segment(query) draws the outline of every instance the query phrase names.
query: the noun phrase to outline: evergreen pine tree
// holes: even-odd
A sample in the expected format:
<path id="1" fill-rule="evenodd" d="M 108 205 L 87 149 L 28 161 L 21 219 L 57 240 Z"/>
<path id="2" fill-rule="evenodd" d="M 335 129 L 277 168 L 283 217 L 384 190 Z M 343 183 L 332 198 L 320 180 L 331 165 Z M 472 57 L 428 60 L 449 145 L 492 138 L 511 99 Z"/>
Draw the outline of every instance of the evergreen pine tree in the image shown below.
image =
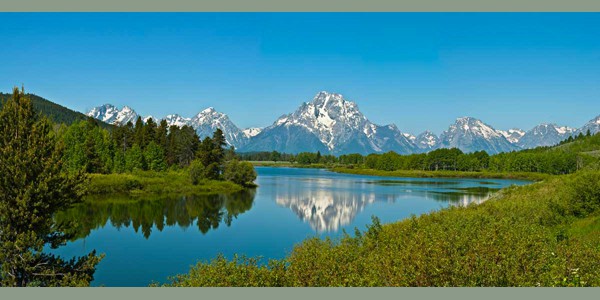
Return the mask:
<path id="1" fill-rule="evenodd" d="M 157 171 L 162 171 L 166 168 L 164 155 L 164 151 L 154 142 L 150 142 L 144 151 L 144 156 L 146 164 L 148 170 Z"/>
<path id="2" fill-rule="evenodd" d="M 166 120 L 162 119 L 158 127 L 156 129 L 156 133 L 155 140 L 160 147 L 166 152 L 167 150 L 168 125 Z"/>
<path id="3" fill-rule="evenodd" d="M 141 118 L 141 117 L 138 116 L 135 123 L 134 136 L 134 142 L 139 145 L 140 149 L 145 147 L 144 134 L 144 124 Z"/>
<path id="4" fill-rule="evenodd" d="M 65 243 L 69 237 L 65 232 L 65 224 L 57 224 L 53 217 L 56 212 L 66 209 L 79 202 L 84 192 L 85 173 L 66 173 L 63 164 L 63 144 L 59 143 L 51 132 L 51 125 L 47 119 L 36 114 L 29 98 L 25 96 L 24 91 L 15 88 L 13 94 L 0 111 L 0 189 L 0 283 L 4 286 L 56 286 L 69 285 L 86 286 L 92 281 L 95 267 L 102 257 L 95 256 L 95 250 L 83 257 L 66 260 L 44 251 L 44 247 L 56 248 Z"/>
<path id="5" fill-rule="evenodd" d="M 126 169 L 129 171 L 139 170 L 143 170 L 145 169 L 145 165 L 143 153 L 139 145 L 135 144 L 126 152 L 125 157 Z"/>
<path id="6" fill-rule="evenodd" d="M 225 157 L 225 148 L 224 148 L 227 144 L 227 143 L 222 130 L 218 128 L 217 128 L 213 134 L 212 140 L 214 145 L 214 149 L 213 147 L 215 161 L 218 165 L 222 164 Z"/>

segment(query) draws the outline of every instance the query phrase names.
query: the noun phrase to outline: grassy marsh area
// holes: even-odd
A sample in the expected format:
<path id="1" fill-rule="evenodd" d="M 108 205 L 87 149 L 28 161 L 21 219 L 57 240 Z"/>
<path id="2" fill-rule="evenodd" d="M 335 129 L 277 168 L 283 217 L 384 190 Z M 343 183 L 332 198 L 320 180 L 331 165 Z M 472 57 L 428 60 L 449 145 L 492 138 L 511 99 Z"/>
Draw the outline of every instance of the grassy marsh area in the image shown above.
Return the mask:
<path id="1" fill-rule="evenodd" d="M 399 177 L 437 178 L 435 177 L 446 178 L 472 178 L 517 179 L 540 181 L 552 177 L 553 175 L 541 173 L 527 172 L 498 172 L 478 171 L 474 172 L 464 171 L 433 171 L 411 170 L 405 170 L 387 171 L 362 168 L 355 168 L 335 167 L 330 169 L 333 172 L 341 173 L 378 176 Z"/>
<path id="2" fill-rule="evenodd" d="M 170 195 L 194 195 L 216 193 L 232 193 L 240 191 L 244 188 L 237 184 L 227 181 L 211 180 L 205 179 L 199 181 L 197 185 L 192 184 L 188 173 L 184 171 L 168 171 L 164 172 L 138 171 L 140 172 L 115 174 L 91 174 L 88 189 L 90 195 L 109 194 L 123 194 L 131 196 Z"/>

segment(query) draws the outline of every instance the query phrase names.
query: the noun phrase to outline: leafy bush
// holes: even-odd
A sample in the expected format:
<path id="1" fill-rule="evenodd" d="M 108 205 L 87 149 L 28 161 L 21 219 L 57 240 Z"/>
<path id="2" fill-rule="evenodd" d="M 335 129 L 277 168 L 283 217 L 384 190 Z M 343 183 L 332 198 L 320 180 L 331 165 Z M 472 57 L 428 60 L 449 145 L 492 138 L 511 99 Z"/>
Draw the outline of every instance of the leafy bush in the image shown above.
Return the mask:
<path id="1" fill-rule="evenodd" d="M 253 167 L 251 163 L 247 162 L 240 162 L 237 160 L 231 160 L 225 164 L 223 175 L 224 179 L 238 184 L 246 186 L 250 184 L 257 178 L 257 174 Z"/>
<path id="2" fill-rule="evenodd" d="M 600 210 L 600 173 L 586 171 L 588 172 L 583 172 L 573 179 L 569 190 L 571 202 L 570 206 L 573 212 L 577 216 L 584 216 L 594 212 Z"/>
<path id="3" fill-rule="evenodd" d="M 201 179 L 205 178 L 205 168 L 201 161 L 199 160 L 193 160 L 190 165 L 189 168 L 189 174 L 191 181 L 194 185 L 198 184 Z"/>
<path id="4" fill-rule="evenodd" d="M 220 178 L 220 167 L 218 163 L 211 163 L 207 165 L 204 170 L 204 177 L 208 179 L 215 180 L 221 179 Z"/>

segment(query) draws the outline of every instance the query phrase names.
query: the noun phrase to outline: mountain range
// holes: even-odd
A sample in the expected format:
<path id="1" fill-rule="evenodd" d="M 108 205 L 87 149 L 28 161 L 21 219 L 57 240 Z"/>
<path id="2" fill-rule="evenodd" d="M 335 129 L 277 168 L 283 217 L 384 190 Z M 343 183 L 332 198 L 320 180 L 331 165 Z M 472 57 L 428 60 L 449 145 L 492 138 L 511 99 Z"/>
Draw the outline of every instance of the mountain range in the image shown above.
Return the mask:
<path id="1" fill-rule="evenodd" d="M 323 91 L 316 94 L 312 101 L 303 103 L 293 112 L 281 116 L 270 125 L 264 128 L 253 128 L 241 129 L 234 124 L 227 115 L 210 107 L 189 118 L 174 114 L 162 118 L 170 125 L 182 126 L 187 125 L 193 127 L 201 138 L 211 135 L 217 127 L 223 130 L 228 144 L 235 147 L 239 152 L 276 151 L 287 153 L 316 152 L 338 155 L 352 153 L 366 154 L 393 151 L 402 154 L 421 153 L 440 148 L 459 148 L 464 152 L 485 151 L 490 154 L 557 144 L 571 135 L 600 132 L 600 115 L 578 129 L 547 123 L 541 124 L 527 131 L 516 128 L 505 131 L 496 129 L 478 119 L 471 117 L 461 117 L 438 137 L 430 131 L 424 131 L 416 136 L 402 131 L 394 124 L 380 125 L 371 122 L 359 109 L 356 103 L 345 99 L 342 95 Z M 146 120 L 151 117 L 140 117 L 132 108 L 125 106 L 120 109 L 108 103 L 88 111 L 87 115 L 110 124 L 123 125 L 130 121 L 134 124 L 138 117 Z"/>

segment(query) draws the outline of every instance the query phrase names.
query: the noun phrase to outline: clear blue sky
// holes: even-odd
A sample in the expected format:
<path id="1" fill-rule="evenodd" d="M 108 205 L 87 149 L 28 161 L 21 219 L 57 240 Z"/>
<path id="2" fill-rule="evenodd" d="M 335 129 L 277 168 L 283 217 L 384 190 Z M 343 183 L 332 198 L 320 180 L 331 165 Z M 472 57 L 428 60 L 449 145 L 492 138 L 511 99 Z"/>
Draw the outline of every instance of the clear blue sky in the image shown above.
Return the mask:
<path id="1" fill-rule="evenodd" d="M 175 112 L 190 117 L 210 105 L 225 113 L 240 127 L 267 126 L 282 114 L 291 112 L 322 90 L 339 93 L 354 101 L 368 118 L 378 124 L 396 123 L 402 131 L 416 134 L 428 128 L 438 134 L 459 116 L 474 116 L 499 129 L 514 127 L 528 129 L 543 121 L 578 127 L 600 113 L 600 14 L 494 14 L 410 13 L 392 14 L 304 13 L 242 14 L 23 14 L 2 13 L 0 17 L 0 91 L 10 91 L 12 86 L 24 84 L 27 90 L 75 110 L 84 111 L 101 104 L 130 105 L 140 114 L 161 117 Z"/>

